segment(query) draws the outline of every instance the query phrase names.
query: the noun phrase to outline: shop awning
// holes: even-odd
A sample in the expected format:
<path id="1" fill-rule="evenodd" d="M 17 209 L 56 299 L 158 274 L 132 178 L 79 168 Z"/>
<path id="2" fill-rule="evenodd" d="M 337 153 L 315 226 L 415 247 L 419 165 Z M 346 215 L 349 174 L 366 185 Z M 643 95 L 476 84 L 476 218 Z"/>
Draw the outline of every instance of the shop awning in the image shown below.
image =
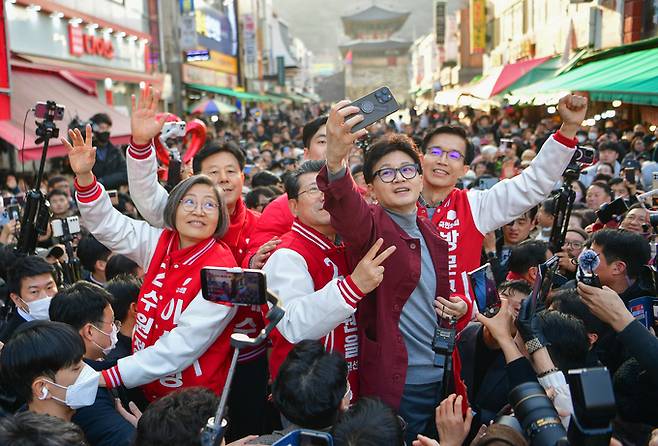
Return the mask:
<path id="1" fill-rule="evenodd" d="M 489 74 L 484 77 L 478 82 L 465 88 L 463 94 L 475 97 L 481 99 L 488 99 L 498 94 L 506 89 L 516 81 L 550 59 L 550 57 L 533 59 L 493 68 Z"/>
<path id="2" fill-rule="evenodd" d="M 455 89 L 443 90 L 437 92 L 434 98 L 434 102 L 439 105 L 450 106 L 454 107 L 458 106 L 458 100 L 461 94 L 462 94 L 462 90 L 458 88 Z"/>
<path id="3" fill-rule="evenodd" d="M 218 94 L 237 98 L 245 101 L 258 102 L 281 102 L 285 99 L 268 95 L 262 95 L 254 93 L 245 92 L 233 90 L 229 88 L 226 88 L 189 83 L 187 86 L 194 89 L 199 90 L 206 91 Z"/>
<path id="4" fill-rule="evenodd" d="M 635 104 L 658 106 L 658 48 L 650 48 L 591 62 L 551 79 L 536 83 L 512 92 L 514 96 L 531 98 L 532 102 L 536 105 L 546 104 L 546 97 L 556 97 L 574 91 L 588 92 L 592 101 L 611 101 L 616 99 Z"/>
<path id="5" fill-rule="evenodd" d="M 115 144 L 122 144 L 128 142 L 130 135 L 130 118 L 120 113 L 100 101 L 97 97 L 86 94 L 73 84 L 54 73 L 29 71 L 13 68 L 11 74 L 12 89 L 11 94 L 11 113 L 12 119 L 0 121 L 0 137 L 20 150 L 23 139 L 23 123 L 27 110 L 33 108 L 37 101 L 53 100 L 66 107 L 65 115 L 62 121 L 57 122 L 61 137 L 65 137 L 68 124 L 76 115 L 83 119 L 87 119 L 96 113 L 101 112 L 107 113 L 113 121 L 111 141 Z M 34 116 L 30 113 L 25 122 L 25 140 L 24 149 L 18 156 L 23 160 L 35 160 L 41 157 L 41 145 L 34 144 L 36 127 Z M 48 152 L 48 157 L 58 157 L 66 155 L 66 150 L 59 140 L 52 139 Z"/>

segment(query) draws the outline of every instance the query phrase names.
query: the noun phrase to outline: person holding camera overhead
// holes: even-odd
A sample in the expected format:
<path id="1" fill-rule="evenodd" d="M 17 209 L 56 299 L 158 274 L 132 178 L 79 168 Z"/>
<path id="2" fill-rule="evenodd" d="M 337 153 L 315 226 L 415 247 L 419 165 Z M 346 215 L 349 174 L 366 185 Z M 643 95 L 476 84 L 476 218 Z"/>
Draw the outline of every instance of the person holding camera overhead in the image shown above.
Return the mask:
<path id="1" fill-rule="evenodd" d="M 78 129 L 68 132 L 72 142 L 61 139 L 67 148 L 70 165 L 76 176 L 75 181 L 76 196 L 83 224 L 99 241 L 116 253 L 125 255 L 147 270 L 138 300 L 136 323 L 132 338 L 134 354 L 120 359 L 114 367 L 103 371 L 101 383 L 111 388 L 121 385 L 130 388 L 141 386 L 147 399 L 152 401 L 179 388 L 194 386 L 206 387 L 220 394 L 227 376 L 231 357 L 229 338 L 233 331 L 236 309 L 207 301 L 202 297 L 200 271 L 205 266 L 230 267 L 237 266 L 229 247 L 216 239 L 226 232 L 229 222 L 227 210 L 222 193 L 210 178 L 204 175 L 194 176 L 178 184 L 170 194 L 164 212 L 165 229 L 152 227 L 147 222 L 130 219 L 113 208 L 109 197 L 92 172 L 95 161 L 96 149 L 92 147 L 91 127 L 87 126 L 85 139 Z"/>

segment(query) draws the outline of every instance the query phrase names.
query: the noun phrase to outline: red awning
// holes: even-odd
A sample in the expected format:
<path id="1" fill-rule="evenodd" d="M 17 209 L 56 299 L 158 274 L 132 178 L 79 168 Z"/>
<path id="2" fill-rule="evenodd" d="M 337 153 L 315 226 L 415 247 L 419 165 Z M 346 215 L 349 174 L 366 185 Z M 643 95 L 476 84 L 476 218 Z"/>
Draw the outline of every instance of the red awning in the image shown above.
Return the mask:
<path id="1" fill-rule="evenodd" d="M 505 65 L 501 67 L 496 67 L 490 70 L 489 74 L 476 83 L 465 87 L 463 94 L 469 95 L 482 99 L 488 99 L 502 92 L 520 78 L 538 66 L 552 58 L 550 57 L 543 57 Z"/>
<path id="2" fill-rule="evenodd" d="M 85 120 L 99 112 L 107 113 L 113 121 L 112 132 L 112 143 L 121 144 L 128 141 L 130 136 L 130 118 L 98 100 L 95 96 L 87 95 L 76 86 L 55 73 L 28 71 L 21 70 L 14 67 L 11 74 L 12 89 L 11 94 L 11 119 L 0 121 L 0 137 L 16 147 L 20 150 L 23 139 L 23 123 L 27 110 L 32 109 L 37 101 L 53 100 L 58 103 L 66 106 L 64 120 L 57 122 L 61 137 L 65 135 L 68 124 L 76 115 Z M 34 115 L 30 113 L 25 123 L 25 138 L 24 151 L 18 155 L 21 160 L 35 160 L 41 157 L 41 146 L 34 143 L 36 127 Z M 48 157 L 58 157 L 66 155 L 66 150 L 59 140 L 52 140 L 48 152 Z"/>

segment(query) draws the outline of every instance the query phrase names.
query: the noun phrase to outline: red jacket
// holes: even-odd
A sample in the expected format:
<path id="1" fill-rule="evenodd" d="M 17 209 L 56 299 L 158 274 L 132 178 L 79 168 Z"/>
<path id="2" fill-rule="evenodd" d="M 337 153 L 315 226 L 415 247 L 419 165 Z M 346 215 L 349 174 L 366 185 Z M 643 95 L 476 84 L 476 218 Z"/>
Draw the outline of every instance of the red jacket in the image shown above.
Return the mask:
<path id="1" fill-rule="evenodd" d="M 288 199 L 287 194 L 282 194 L 266 206 L 251 235 L 247 253 L 242 262 L 242 267 L 248 267 L 249 261 L 261 246 L 276 236 L 280 236 L 290 231 L 294 218 L 288 206 Z"/>
<path id="2" fill-rule="evenodd" d="M 379 205 L 367 205 L 348 171 L 345 176 L 329 183 L 327 168 L 323 167 L 317 178 L 318 185 L 325 195 L 324 207 L 330 212 L 332 225 L 343 238 L 347 248 L 351 268 L 356 265 L 379 237 L 384 239 L 384 248 L 395 244 L 397 252 L 382 264 L 386 270 L 382 283 L 359 303 L 357 315 L 360 338 L 360 391 L 362 396 L 377 396 L 394 408 L 398 409 L 406 380 L 407 362 L 407 351 L 399 325 L 402 308 L 415 288 L 420 276 L 421 261 L 420 242 L 406 234 Z M 426 242 L 435 267 L 437 295 L 450 296 L 447 244 L 439 235 L 433 225 L 425 219 L 418 217 L 417 224 Z"/>

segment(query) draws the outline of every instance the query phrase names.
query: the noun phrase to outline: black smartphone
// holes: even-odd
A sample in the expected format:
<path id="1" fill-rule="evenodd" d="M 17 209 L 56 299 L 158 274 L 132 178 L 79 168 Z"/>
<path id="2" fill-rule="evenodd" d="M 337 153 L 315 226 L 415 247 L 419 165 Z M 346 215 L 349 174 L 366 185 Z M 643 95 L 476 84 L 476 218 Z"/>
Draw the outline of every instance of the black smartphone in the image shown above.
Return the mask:
<path id="1" fill-rule="evenodd" d="M 557 256 L 553 256 L 545 262 L 539 265 L 532 292 L 530 296 L 532 312 L 536 312 L 538 306 L 545 302 L 550 292 L 559 263 L 558 264 L 559 259 Z"/>
<path id="2" fill-rule="evenodd" d="M 624 168 L 624 174 L 626 181 L 630 184 L 635 184 L 636 180 L 635 175 L 635 169 L 631 167 L 626 167 L 628 168 Z"/>
<path id="3" fill-rule="evenodd" d="M 383 86 L 351 103 L 350 105 L 358 107 L 360 110 L 358 114 L 364 114 L 364 120 L 352 127 L 353 133 L 366 127 L 400 109 L 399 105 L 388 87 Z M 347 120 L 356 115 L 349 115 L 344 119 Z"/>
<path id="4" fill-rule="evenodd" d="M 487 263 L 472 271 L 467 273 L 475 298 L 478 309 L 485 317 L 492 317 L 497 313 L 500 306 L 500 298 L 497 290 L 495 278 L 490 263 Z"/>
<path id="5" fill-rule="evenodd" d="M 202 293 L 203 297 L 210 302 L 241 306 L 262 305 L 266 303 L 267 290 L 266 285 L 265 274 L 260 270 L 236 268 L 212 267 L 204 267 L 201 271 Z"/>

